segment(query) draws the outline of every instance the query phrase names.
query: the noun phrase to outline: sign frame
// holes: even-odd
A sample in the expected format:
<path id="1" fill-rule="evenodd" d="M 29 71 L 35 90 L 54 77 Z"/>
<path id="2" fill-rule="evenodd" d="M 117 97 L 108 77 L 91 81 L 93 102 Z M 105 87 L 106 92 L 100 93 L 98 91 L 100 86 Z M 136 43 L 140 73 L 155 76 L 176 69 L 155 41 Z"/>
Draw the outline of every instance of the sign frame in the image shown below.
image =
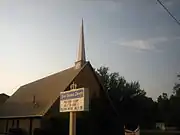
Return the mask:
<path id="1" fill-rule="evenodd" d="M 60 92 L 60 100 L 59 111 L 62 112 L 76 112 L 85 111 L 89 111 L 89 89 L 87 88 L 83 88 L 83 87 L 81 88 L 73 89 L 66 91 Z"/>

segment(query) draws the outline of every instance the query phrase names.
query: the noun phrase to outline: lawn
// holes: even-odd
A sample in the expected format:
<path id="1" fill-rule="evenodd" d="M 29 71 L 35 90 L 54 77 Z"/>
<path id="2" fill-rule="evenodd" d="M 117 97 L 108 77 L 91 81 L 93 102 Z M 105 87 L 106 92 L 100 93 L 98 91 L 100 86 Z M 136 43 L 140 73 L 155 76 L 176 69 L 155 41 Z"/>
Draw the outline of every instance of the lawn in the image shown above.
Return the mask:
<path id="1" fill-rule="evenodd" d="M 160 133 L 154 132 L 156 133 L 140 133 L 140 135 L 180 135 L 179 133 Z"/>
<path id="2" fill-rule="evenodd" d="M 142 131 L 141 130 L 140 135 L 180 135 L 180 131 L 154 131 L 150 130 L 152 131 Z"/>

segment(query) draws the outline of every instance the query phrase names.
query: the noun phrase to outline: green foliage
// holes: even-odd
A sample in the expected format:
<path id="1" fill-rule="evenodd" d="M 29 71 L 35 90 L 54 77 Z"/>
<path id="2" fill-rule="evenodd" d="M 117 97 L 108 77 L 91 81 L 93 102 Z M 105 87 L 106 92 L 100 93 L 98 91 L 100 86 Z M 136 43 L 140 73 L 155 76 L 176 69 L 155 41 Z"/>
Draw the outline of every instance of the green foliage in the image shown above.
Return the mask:
<path id="1" fill-rule="evenodd" d="M 125 77 L 120 76 L 117 72 L 110 73 L 108 67 L 100 67 L 100 68 L 96 70 L 97 74 L 101 80 L 104 87 L 109 96 L 112 101 L 113 105 L 120 116 L 119 121 L 122 121 L 124 125 L 125 124 L 129 123 L 136 124 L 140 124 L 143 128 L 148 128 L 152 127 L 155 121 L 153 118 L 154 118 L 155 105 L 152 99 L 146 96 L 146 92 L 142 89 L 141 90 L 139 82 L 134 81 L 130 82 L 126 81 Z"/>
<path id="2" fill-rule="evenodd" d="M 157 98 L 157 102 L 155 102 L 150 98 L 146 96 L 146 92 L 142 89 L 140 87 L 140 83 L 135 81 L 129 82 L 123 77 L 118 74 L 120 73 L 114 72 L 110 73 L 108 67 L 100 67 L 100 68 L 96 70 L 97 74 L 101 80 L 103 85 L 111 100 L 114 107 L 118 113 L 120 117 L 118 117 L 118 120 L 123 122 L 123 124 L 129 123 L 134 124 L 140 124 L 141 128 L 149 129 L 155 127 L 155 123 L 158 122 L 164 122 L 166 125 L 173 126 L 180 128 L 180 106 L 179 108 L 180 100 L 180 74 L 176 76 L 179 82 L 176 82 L 173 88 L 173 93 L 169 98 L 167 93 L 163 93 Z"/>
<path id="3" fill-rule="evenodd" d="M 166 93 L 164 93 L 158 97 L 158 112 L 157 112 L 160 119 L 166 123 L 166 125 L 174 126 L 178 128 L 180 128 L 180 115 L 179 117 L 180 111 L 179 105 L 180 103 L 180 83 L 175 83 L 174 87 L 173 88 L 173 93 L 170 97 L 169 99 Z M 178 80 L 180 81 L 180 75 L 177 75 Z"/>
<path id="4" fill-rule="evenodd" d="M 176 96 L 180 96 L 180 82 L 178 82 L 179 83 L 175 83 L 173 90 L 173 91 Z M 179 81 L 180 81 L 180 74 L 178 74 L 177 77 Z"/>
<path id="5" fill-rule="evenodd" d="M 101 81 L 105 90 L 105 93 L 102 90 L 100 98 L 96 99 L 95 98 L 90 101 L 90 112 L 82 112 L 80 117 L 77 118 L 77 134 L 97 135 L 102 134 L 107 135 L 111 134 L 115 135 L 124 134 L 123 128 L 125 124 L 136 125 L 140 125 L 140 129 L 151 129 L 155 128 L 156 122 L 164 122 L 168 125 L 180 127 L 180 109 L 179 105 L 180 101 L 180 83 L 176 83 L 173 90 L 174 94 L 172 94 L 169 99 L 167 93 L 163 93 L 158 97 L 157 102 L 153 101 L 152 98 L 146 96 L 146 92 L 141 88 L 139 82 L 135 81 L 128 82 L 125 78 L 121 76 L 116 72 L 110 72 L 108 67 L 100 67 L 99 69 L 95 70 L 97 75 Z M 52 124 L 53 131 L 49 133 L 58 134 L 65 134 L 68 130 L 68 125 L 67 118 L 62 115 L 61 114 L 61 118 L 57 119 L 58 118 L 51 118 L 50 121 Z M 178 79 L 180 80 L 180 75 L 177 75 Z"/>

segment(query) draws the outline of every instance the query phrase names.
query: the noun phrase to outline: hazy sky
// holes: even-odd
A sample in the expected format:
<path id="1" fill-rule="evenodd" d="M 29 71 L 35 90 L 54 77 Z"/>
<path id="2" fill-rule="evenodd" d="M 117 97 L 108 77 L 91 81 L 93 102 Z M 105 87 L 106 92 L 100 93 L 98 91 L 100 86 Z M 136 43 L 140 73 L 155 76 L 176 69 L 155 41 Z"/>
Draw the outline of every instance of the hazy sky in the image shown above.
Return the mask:
<path id="1" fill-rule="evenodd" d="M 142 88 L 144 88 L 148 95 L 156 98 L 160 93 L 165 92 L 171 93 L 173 85 L 176 80 L 176 75 L 180 70 L 180 27 L 168 15 L 160 5 L 154 0 L 116 0 L 112 1 L 108 0 L 36 0 L 1 0 L 0 3 L 0 80 L 0 93 L 4 92 L 10 95 L 17 90 L 20 86 L 51 74 L 60 71 L 73 65 L 76 58 L 80 29 L 81 18 L 84 18 L 86 52 L 87 58 L 95 68 L 102 66 L 108 66 L 113 72 L 117 71 L 129 81 L 134 80 L 139 81 Z M 164 3 L 175 16 L 180 19 L 180 0 L 163 0 Z"/>

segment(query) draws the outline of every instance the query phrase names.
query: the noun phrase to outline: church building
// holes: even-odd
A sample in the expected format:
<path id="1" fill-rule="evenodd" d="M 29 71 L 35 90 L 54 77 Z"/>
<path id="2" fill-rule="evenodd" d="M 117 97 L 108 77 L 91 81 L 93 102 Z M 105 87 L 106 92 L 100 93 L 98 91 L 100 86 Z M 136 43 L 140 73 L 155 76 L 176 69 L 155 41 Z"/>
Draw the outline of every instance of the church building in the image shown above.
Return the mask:
<path id="1" fill-rule="evenodd" d="M 111 124 L 111 120 L 109 121 L 100 121 L 96 120 L 100 117 L 108 118 L 108 114 L 101 104 L 99 100 L 103 97 L 108 100 L 102 102 L 108 102 L 109 106 L 106 107 L 112 110 L 112 113 L 114 113 L 109 101 L 106 93 L 101 82 L 89 61 L 86 61 L 85 49 L 84 34 L 83 25 L 83 21 L 82 21 L 80 33 L 79 47 L 76 60 L 73 66 L 69 68 L 54 74 L 41 79 L 35 81 L 20 87 L 13 95 L 9 97 L 0 109 L 0 134 L 8 133 L 10 129 L 14 129 L 19 128 L 25 131 L 29 135 L 35 135 L 35 129 L 50 129 L 54 128 L 53 131 L 58 130 L 63 135 L 67 135 L 69 131 L 69 113 L 59 113 L 60 96 L 60 92 L 69 90 L 72 83 L 76 83 L 78 88 L 85 87 L 89 89 L 90 104 L 90 108 L 89 112 L 78 112 L 77 117 L 77 134 L 84 134 L 94 135 L 96 131 L 98 135 L 103 132 L 110 132 L 109 126 L 105 127 L 108 131 L 99 130 L 107 123 Z M 97 114 L 98 105 L 102 106 L 101 113 Z M 92 109 L 95 105 L 97 109 Z M 50 134 L 55 135 L 55 132 Z M 96 102 L 94 104 L 92 100 Z"/>

